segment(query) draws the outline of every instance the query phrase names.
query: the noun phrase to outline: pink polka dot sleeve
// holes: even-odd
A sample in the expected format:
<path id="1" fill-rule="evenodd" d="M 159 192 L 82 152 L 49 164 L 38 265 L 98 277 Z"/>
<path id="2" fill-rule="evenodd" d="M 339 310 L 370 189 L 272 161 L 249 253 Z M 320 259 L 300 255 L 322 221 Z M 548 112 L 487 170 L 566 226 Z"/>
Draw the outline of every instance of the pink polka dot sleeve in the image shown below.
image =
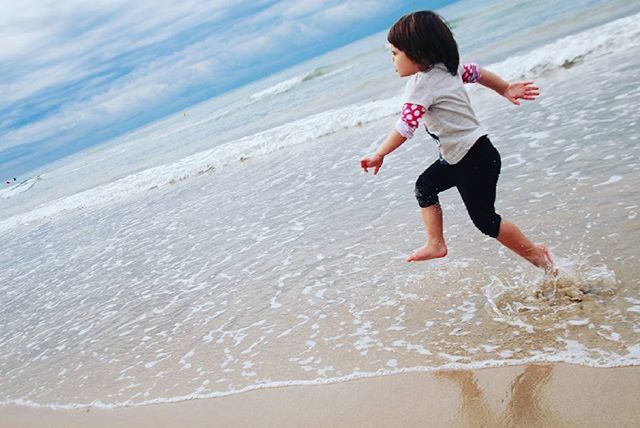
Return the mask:
<path id="1" fill-rule="evenodd" d="M 475 83 L 481 78 L 480 68 L 477 64 L 473 63 L 469 63 L 467 64 L 462 64 L 462 70 L 463 68 L 462 77 L 463 83 Z"/>
<path id="2" fill-rule="evenodd" d="M 417 104 L 405 103 L 402 108 L 401 116 L 396 123 L 395 129 L 404 137 L 408 139 L 412 138 L 415 131 L 419 125 L 419 121 L 427 110 L 422 106 Z"/>

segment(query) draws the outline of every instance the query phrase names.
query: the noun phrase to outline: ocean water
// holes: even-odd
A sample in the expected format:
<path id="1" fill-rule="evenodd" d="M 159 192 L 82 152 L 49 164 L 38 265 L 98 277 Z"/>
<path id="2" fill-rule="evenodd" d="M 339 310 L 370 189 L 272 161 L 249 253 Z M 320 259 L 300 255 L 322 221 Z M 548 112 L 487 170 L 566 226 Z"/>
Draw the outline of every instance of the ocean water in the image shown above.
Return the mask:
<path id="1" fill-rule="evenodd" d="M 561 270 L 558 279 L 549 279 L 473 227 L 455 190 L 441 196 L 450 255 L 443 260 L 407 265 L 403 257 L 425 239 L 413 190 L 415 179 L 437 156 L 435 145 L 423 131 L 387 158 L 378 177 L 359 171 L 359 158 L 377 148 L 399 114 L 403 81 L 394 75 L 383 32 L 286 71 L 195 106 L 38 171 L 20 183 L 0 190 L 0 402 L 55 407 L 138 405 L 226 395 L 254 389 L 295 384 L 318 384 L 392 373 L 558 361 L 604 367 L 640 364 L 640 270 L 637 250 L 640 234 L 640 147 L 638 143 L 640 96 L 640 2 L 604 1 L 551 2 L 463 1 L 440 11 L 452 22 L 464 60 L 473 60 L 509 79 L 534 79 L 543 91 L 539 100 L 517 108 L 484 88 L 468 86 L 476 112 L 502 155 L 503 167 L 498 189 L 497 211 L 519 225 L 533 240 L 548 244 Z"/>

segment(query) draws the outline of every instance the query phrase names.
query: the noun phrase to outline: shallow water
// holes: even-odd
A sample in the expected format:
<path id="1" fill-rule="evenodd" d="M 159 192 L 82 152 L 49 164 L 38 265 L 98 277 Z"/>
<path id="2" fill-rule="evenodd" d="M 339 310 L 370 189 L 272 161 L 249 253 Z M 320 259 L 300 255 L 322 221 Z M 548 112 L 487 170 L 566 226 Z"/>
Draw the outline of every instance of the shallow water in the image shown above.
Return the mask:
<path id="1" fill-rule="evenodd" d="M 475 109 L 502 155 L 503 167 L 498 190 L 498 212 L 521 226 L 532 239 L 548 244 L 560 268 L 559 279 L 548 278 L 474 229 L 455 189 L 441 195 L 450 254 L 446 259 L 418 264 L 406 264 L 403 257 L 425 240 L 413 191 L 414 178 L 435 159 L 435 145 L 420 134 L 388 158 L 378 177 L 358 170 L 358 159 L 378 145 L 396 118 L 388 115 L 280 149 L 271 149 L 225 165 L 179 175 L 118 198 L 84 202 L 66 211 L 51 211 L 1 229 L 0 270 L 2 321 L 0 336 L 0 386 L 3 402 L 46 405 L 124 405 L 222 395 L 255 388 L 296 383 L 321 383 L 394 372 L 457 367 L 480 367 L 531 361 L 563 361 L 597 366 L 640 365 L 640 271 L 638 260 L 640 166 L 637 140 L 640 75 L 638 46 L 609 53 L 601 52 L 568 66 L 539 71 L 536 80 L 544 92 L 539 101 L 517 108 L 485 90 L 471 90 Z"/>

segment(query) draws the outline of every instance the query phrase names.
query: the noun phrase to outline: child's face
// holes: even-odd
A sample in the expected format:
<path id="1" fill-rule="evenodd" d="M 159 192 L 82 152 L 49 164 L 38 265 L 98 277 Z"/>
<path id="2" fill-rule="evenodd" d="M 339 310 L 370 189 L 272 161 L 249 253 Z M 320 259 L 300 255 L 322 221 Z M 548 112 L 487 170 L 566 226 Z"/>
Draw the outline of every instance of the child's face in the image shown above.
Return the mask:
<path id="1" fill-rule="evenodd" d="M 391 45 L 391 52 L 394 65 L 396 71 L 400 77 L 404 77 L 412 75 L 420 71 L 419 66 L 415 62 L 408 58 L 404 52 Z"/>

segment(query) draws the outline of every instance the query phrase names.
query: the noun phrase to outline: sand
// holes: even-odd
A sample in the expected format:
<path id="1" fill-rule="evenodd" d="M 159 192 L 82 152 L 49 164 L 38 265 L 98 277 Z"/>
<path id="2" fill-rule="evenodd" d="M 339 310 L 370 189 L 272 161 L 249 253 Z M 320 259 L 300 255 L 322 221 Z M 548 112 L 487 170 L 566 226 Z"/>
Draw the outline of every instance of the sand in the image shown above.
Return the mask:
<path id="1" fill-rule="evenodd" d="M 0 427 L 7 427 L 219 427 L 265 426 L 270 427 L 374 427 L 479 426 L 622 427 L 640 426 L 640 367 L 600 369 L 564 364 L 542 364 L 473 370 L 399 374 L 362 379 L 328 385 L 294 386 L 259 390 L 218 398 L 106 410 L 93 408 L 66 410 L 41 409 L 13 406 L 0 406 Z"/>

